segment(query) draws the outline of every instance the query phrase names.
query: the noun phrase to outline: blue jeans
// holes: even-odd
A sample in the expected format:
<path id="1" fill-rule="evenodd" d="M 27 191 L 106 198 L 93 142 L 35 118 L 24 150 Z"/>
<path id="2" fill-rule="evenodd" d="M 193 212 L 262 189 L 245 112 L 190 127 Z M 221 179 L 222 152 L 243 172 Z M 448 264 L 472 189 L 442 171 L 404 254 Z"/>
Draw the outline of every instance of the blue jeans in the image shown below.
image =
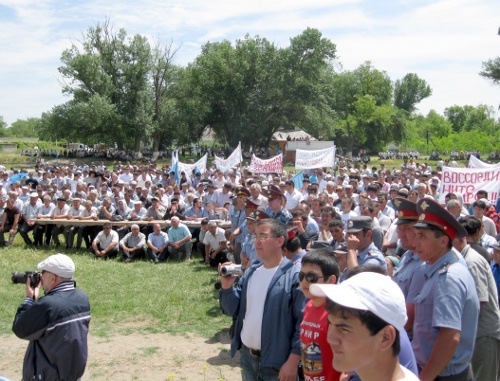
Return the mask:
<path id="1" fill-rule="evenodd" d="M 277 369 L 266 367 L 262 367 L 261 364 L 260 357 L 255 356 L 251 354 L 249 350 L 246 346 L 242 345 L 240 352 L 240 365 L 242 369 L 242 381 L 277 381 L 279 374 L 279 369 Z"/>

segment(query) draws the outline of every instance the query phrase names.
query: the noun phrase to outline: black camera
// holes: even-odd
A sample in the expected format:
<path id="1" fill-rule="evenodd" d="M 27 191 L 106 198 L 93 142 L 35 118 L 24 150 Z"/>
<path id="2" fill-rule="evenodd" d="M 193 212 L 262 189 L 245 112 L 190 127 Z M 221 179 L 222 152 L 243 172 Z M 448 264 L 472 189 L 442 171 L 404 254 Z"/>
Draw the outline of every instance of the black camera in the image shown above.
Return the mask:
<path id="1" fill-rule="evenodd" d="M 35 288 L 40 283 L 41 277 L 41 273 L 36 271 L 25 271 L 25 273 L 12 272 L 12 276 L 11 279 L 14 284 L 26 284 L 26 283 L 29 278 L 31 286 L 31 287 Z"/>

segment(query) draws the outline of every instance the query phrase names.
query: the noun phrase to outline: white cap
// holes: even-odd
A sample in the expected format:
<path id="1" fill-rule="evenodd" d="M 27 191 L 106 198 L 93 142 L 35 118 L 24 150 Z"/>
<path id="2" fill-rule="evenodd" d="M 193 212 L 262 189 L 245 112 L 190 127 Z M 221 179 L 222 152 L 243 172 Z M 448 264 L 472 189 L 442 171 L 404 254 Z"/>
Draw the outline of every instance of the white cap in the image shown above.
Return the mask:
<path id="1" fill-rule="evenodd" d="M 46 259 L 38 264 L 38 270 L 44 270 L 65 279 L 70 279 L 73 277 L 75 270 L 75 265 L 72 259 L 66 255 L 58 253 L 50 256 Z"/>
<path id="2" fill-rule="evenodd" d="M 345 307 L 360 310 L 368 310 L 389 324 L 394 326 L 398 331 L 402 332 L 407 319 L 405 300 L 403 293 L 397 284 L 388 276 L 372 272 L 363 272 L 349 278 L 338 285 L 326 284 L 314 284 L 310 286 L 310 290 L 311 294 L 321 297 L 325 297 L 338 304 Z"/>

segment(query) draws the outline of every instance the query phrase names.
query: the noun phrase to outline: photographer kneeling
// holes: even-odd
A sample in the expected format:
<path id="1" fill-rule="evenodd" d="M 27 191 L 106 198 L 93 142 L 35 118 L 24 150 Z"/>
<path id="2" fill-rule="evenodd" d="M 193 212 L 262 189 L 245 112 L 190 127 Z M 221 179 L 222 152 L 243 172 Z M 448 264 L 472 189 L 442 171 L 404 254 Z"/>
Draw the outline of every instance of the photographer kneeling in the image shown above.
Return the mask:
<path id="1" fill-rule="evenodd" d="M 79 380 L 84 373 L 88 357 L 87 338 L 90 320 L 90 305 L 86 294 L 82 291 L 75 288 L 75 283 L 72 279 L 76 267 L 70 257 L 63 254 L 54 254 L 38 264 L 38 268 L 42 273 L 35 273 L 27 277 L 26 286 L 26 298 L 17 311 L 13 325 L 13 331 L 19 338 L 29 340 L 28 346 L 23 365 L 23 380 Z M 45 296 L 39 298 L 40 285 L 44 290 Z"/>

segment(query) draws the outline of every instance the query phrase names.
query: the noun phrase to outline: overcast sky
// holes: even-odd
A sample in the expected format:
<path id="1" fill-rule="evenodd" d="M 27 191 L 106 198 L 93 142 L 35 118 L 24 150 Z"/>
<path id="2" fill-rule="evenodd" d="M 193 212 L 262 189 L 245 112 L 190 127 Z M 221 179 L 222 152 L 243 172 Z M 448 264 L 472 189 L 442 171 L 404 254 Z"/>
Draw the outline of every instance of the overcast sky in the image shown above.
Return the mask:
<path id="1" fill-rule="evenodd" d="M 177 55 L 177 64 L 186 65 L 199 54 L 201 46 L 208 41 L 234 40 L 248 35 L 261 35 L 281 47 L 288 46 L 290 37 L 298 35 L 308 27 L 316 28 L 337 45 L 338 60 L 345 70 L 352 70 L 369 59 L 375 68 L 386 71 L 393 81 L 412 71 L 428 82 L 433 90 L 433 96 L 419 104 L 419 111 L 426 115 L 432 108 L 442 114 L 445 108 L 454 105 L 471 105 L 486 104 L 497 108 L 500 103 L 500 86 L 495 86 L 478 75 L 483 61 L 500 55 L 500 37 L 496 34 L 500 23 L 500 8 L 498 0 L 403 0 L 399 1 L 379 0 L 252 0 L 216 0 L 212 1 L 190 0 L 137 1 L 114 0 L 0 0 L 0 114 L 9 125 L 18 119 L 36 117 L 69 99 L 62 95 L 58 69 L 62 51 L 81 38 L 88 28 L 109 17 L 116 30 L 124 27 L 129 35 L 142 34 L 151 39 L 160 39 L 181 47 Z"/>

